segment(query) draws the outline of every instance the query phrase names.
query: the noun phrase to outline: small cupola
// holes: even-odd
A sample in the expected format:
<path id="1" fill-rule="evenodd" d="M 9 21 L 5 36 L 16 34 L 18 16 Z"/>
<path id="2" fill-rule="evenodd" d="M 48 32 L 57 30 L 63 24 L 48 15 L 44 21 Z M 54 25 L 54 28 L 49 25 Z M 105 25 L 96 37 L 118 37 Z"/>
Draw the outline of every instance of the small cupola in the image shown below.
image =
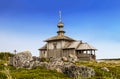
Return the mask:
<path id="1" fill-rule="evenodd" d="M 63 36 L 65 32 L 63 29 L 64 25 L 63 21 L 62 23 L 61 11 L 59 11 L 59 18 L 60 16 L 59 23 L 57 25 L 59 29 L 57 32 L 58 34 L 58 36 Z"/>
<path id="2" fill-rule="evenodd" d="M 59 22 L 57 26 L 60 27 L 64 27 L 64 23 L 61 22 L 63 21 Z"/>

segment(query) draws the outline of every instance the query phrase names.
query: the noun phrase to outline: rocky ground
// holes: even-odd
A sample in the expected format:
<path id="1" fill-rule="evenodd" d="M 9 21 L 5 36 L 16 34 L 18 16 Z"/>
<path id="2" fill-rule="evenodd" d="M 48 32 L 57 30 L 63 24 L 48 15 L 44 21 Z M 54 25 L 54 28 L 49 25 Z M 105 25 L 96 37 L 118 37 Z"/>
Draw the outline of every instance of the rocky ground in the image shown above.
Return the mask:
<path id="1" fill-rule="evenodd" d="M 37 67 L 44 67 L 50 70 L 56 70 L 58 72 L 66 74 L 73 78 L 77 78 L 76 79 L 80 77 L 89 78 L 95 76 L 95 72 L 94 69 L 86 66 L 79 66 L 74 63 L 77 61 L 77 57 L 76 57 L 72 55 L 69 56 L 69 58 L 63 57 L 62 58 L 50 59 L 48 60 L 44 58 L 41 59 L 37 57 L 32 57 L 31 53 L 28 51 L 23 51 L 25 52 L 21 52 L 10 58 L 9 65 L 19 68 L 23 68 L 30 69 Z"/>

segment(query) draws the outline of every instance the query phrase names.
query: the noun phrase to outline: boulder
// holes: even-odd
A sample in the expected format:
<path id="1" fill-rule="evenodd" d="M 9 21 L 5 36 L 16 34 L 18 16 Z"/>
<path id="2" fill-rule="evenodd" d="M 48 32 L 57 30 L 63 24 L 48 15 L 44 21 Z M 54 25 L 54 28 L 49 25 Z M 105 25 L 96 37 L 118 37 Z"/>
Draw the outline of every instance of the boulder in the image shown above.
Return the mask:
<path id="1" fill-rule="evenodd" d="M 77 79 L 82 78 L 89 78 L 93 76 L 95 76 L 95 72 L 94 69 L 84 66 L 80 66 L 72 65 L 73 66 L 67 67 L 64 68 L 64 72 L 63 73 L 68 75 L 73 78 Z"/>
<path id="2" fill-rule="evenodd" d="M 73 78 L 78 79 L 79 77 L 83 78 L 83 77 L 87 78 L 91 77 L 95 75 L 95 73 L 94 69 L 84 66 L 78 66 L 73 63 L 74 60 L 74 62 L 78 60 L 77 59 L 74 55 L 72 55 L 67 59 L 66 57 L 58 58 L 54 58 L 50 59 L 50 61 L 48 62 L 44 61 L 46 62 L 41 62 L 41 61 L 40 59 L 36 57 L 32 57 L 31 53 L 28 51 L 24 51 L 26 52 L 21 52 L 15 55 L 14 57 L 10 58 L 10 64 L 13 66 L 21 68 L 25 68 L 30 69 L 34 68 L 38 66 L 45 67 L 46 69 L 55 70 L 58 72 L 66 74 Z M 66 61 L 68 62 L 65 62 Z"/>
<path id="3" fill-rule="evenodd" d="M 62 61 L 66 61 L 65 62 L 69 60 L 65 57 L 62 57 Z"/>
<path id="4" fill-rule="evenodd" d="M 78 59 L 76 55 L 70 54 L 69 53 L 68 61 L 74 63 L 77 61 L 78 61 Z"/>
<path id="5" fill-rule="evenodd" d="M 62 73 L 62 70 L 60 68 L 56 68 L 55 70 L 60 73 Z"/>
<path id="6" fill-rule="evenodd" d="M 31 52 L 27 51 L 25 51 L 23 52 L 17 53 L 16 55 L 11 58 L 10 59 L 9 64 L 15 67 L 24 68 L 29 68 L 30 64 L 31 63 L 29 62 L 33 60 Z"/>
<path id="7" fill-rule="evenodd" d="M 59 60 L 61 59 L 57 59 L 51 62 L 45 62 L 47 63 L 42 66 L 44 66 L 48 69 L 52 70 L 56 70 L 58 72 L 66 74 L 73 78 L 80 78 L 78 77 L 85 78 L 89 78 L 95 75 L 95 73 L 94 69 L 90 68 L 91 67 L 82 66 L 78 66 L 70 62 L 64 62 L 63 59 Z"/>

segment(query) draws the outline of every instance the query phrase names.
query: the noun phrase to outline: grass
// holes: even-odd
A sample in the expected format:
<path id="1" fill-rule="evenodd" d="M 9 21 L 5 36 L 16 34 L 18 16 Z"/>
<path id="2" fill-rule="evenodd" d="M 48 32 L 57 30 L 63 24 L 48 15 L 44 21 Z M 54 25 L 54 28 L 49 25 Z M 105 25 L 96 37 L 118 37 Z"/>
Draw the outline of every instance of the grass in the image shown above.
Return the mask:
<path id="1" fill-rule="evenodd" d="M 109 60 L 102 62 L 97 63 L 99 62 L 92 62 L 94 61 L 90 62 L 87 61 L 83 62 L 77 62 L 76 65 L 80 65 L 78 66 L 82 65 L 90 67 L 94 69 L 96 73 L 95 77 L 91 78 L 88 79 L 120 79 L 120 60 L 116 60 L 118 61 L 114 60 L 107 61 Z M 101 69 L 102 67 L 106 67 L 111 71 L 108 72 Z M 115 63 L 116 63 L 116 64 L 115 65 Z"/>
<path id="2" fill-rule="evenodd" d="M 3 69 L 2 72 L 0 75 L 0 79 L 7 79 L 5 78 L 10 79 L 72 79 L 70 78 L 66 75 L 59 73 L 55 71 L 48 70 L 42 67 L 38 67 L 34 69 L 31 69 L 31 70 L 20 68 L 22 69 L 11 68 L 13 67 L 9 67 L 7 68 L 6 67 L 4 71 Z M 6 70 L 7 71 L 7 72 L 6 74 Z M 9 69 L 7 70 L 6 69 Z"/>
<path id="3" fill-rule="evenodd" d="M 68 76 L 61 73 L 59 73 L 53 70 L 47 70 L 47 69 L 43 67 L 38 67 L 33 69 L 27 70 L 29 69 L 19 68 L 20 69 L 10 66 L 8 66 L 6 67 L 2 65 L 4 62 L 5 61 L 1 62 L 0 61 L 1 66 L 0 64 L 0 71 L 3 71 L 1 72 L 0 73 L 0 79 L 73 79 L 68 77 Z M 120 77 L 120 64 L 109 63 L 101 62 L 100 63 L 94 62 L 77 62 L 76 65 L 82 66 L 82 65 L 90 67 L 94 69 L 96 73 L 95 77 L 89 78 L 87 79 L 119 79 Z M 106 67 L 110 70 L 109 72 L 105 71 L 104 71 L 100 68 L 105 67 Z M 7 70 L 7 74 L 3 72 L 6 72 Z"/>
<path id="4" fill-rule="evenodd" d="M 72 79 L 70 78 L 66 75 L 61 73 L 56 72 L 58 71 L 51 70 L 47 70 L 47 69 L 43 67 L 39 67 L 32 69 L 28 70 L 30 69 L 18 68 L 17 68 L 10 66 L 5 67 L 3 64 L 3 62 L 1 63 L 0 61 L 1 66 L 0 64 L 0 79 Z"/>
<path id="5" fill-rule="evenodd" d="M 14 79 L 16 77 L 18 79 L 59 79 L 57 78 L 62 79 L 71 79 L 66 75 L 62 74 L 55 71 L 48 70 L 42 67 L 37 67 L 37 68 L 29 70 L 25 69 L 16 69 L 16 71 L 11 73 L 11 74 L 13 77 Z"/>

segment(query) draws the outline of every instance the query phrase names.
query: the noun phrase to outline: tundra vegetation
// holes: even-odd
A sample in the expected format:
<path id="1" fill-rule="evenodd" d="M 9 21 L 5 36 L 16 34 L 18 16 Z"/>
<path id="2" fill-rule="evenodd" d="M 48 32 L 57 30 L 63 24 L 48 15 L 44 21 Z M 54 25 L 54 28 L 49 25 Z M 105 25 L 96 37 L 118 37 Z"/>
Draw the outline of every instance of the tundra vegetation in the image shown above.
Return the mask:
<path id="1" fill-rule="evenodd" d="M 43 67 L 37 67 L 33 69 L 17 68 L 16 68 L 12 66 L 8 66 L 8 61 L 10 56 L 11 57 L 15 55 L 8 52 L 0 52 L 0 79 L 73 79 L 68 76 L 64 74 L 60 73 L 56 72 L 58 71 L 53 70 L 49 70 Z M 115 60 L 111 59 L 109 60 L 103 60 L 99 62 L 93 61 L 80 61 L 75 63 L 76 65 L 81 66 L 85 66 L 93 68 L 95 71 L 95 76 L 91 78 L 87 78 L 90 79 L 120 79 L 120 59 Z M 78 77 L 78 79 L 82 79 L 84 78 Z"/>

